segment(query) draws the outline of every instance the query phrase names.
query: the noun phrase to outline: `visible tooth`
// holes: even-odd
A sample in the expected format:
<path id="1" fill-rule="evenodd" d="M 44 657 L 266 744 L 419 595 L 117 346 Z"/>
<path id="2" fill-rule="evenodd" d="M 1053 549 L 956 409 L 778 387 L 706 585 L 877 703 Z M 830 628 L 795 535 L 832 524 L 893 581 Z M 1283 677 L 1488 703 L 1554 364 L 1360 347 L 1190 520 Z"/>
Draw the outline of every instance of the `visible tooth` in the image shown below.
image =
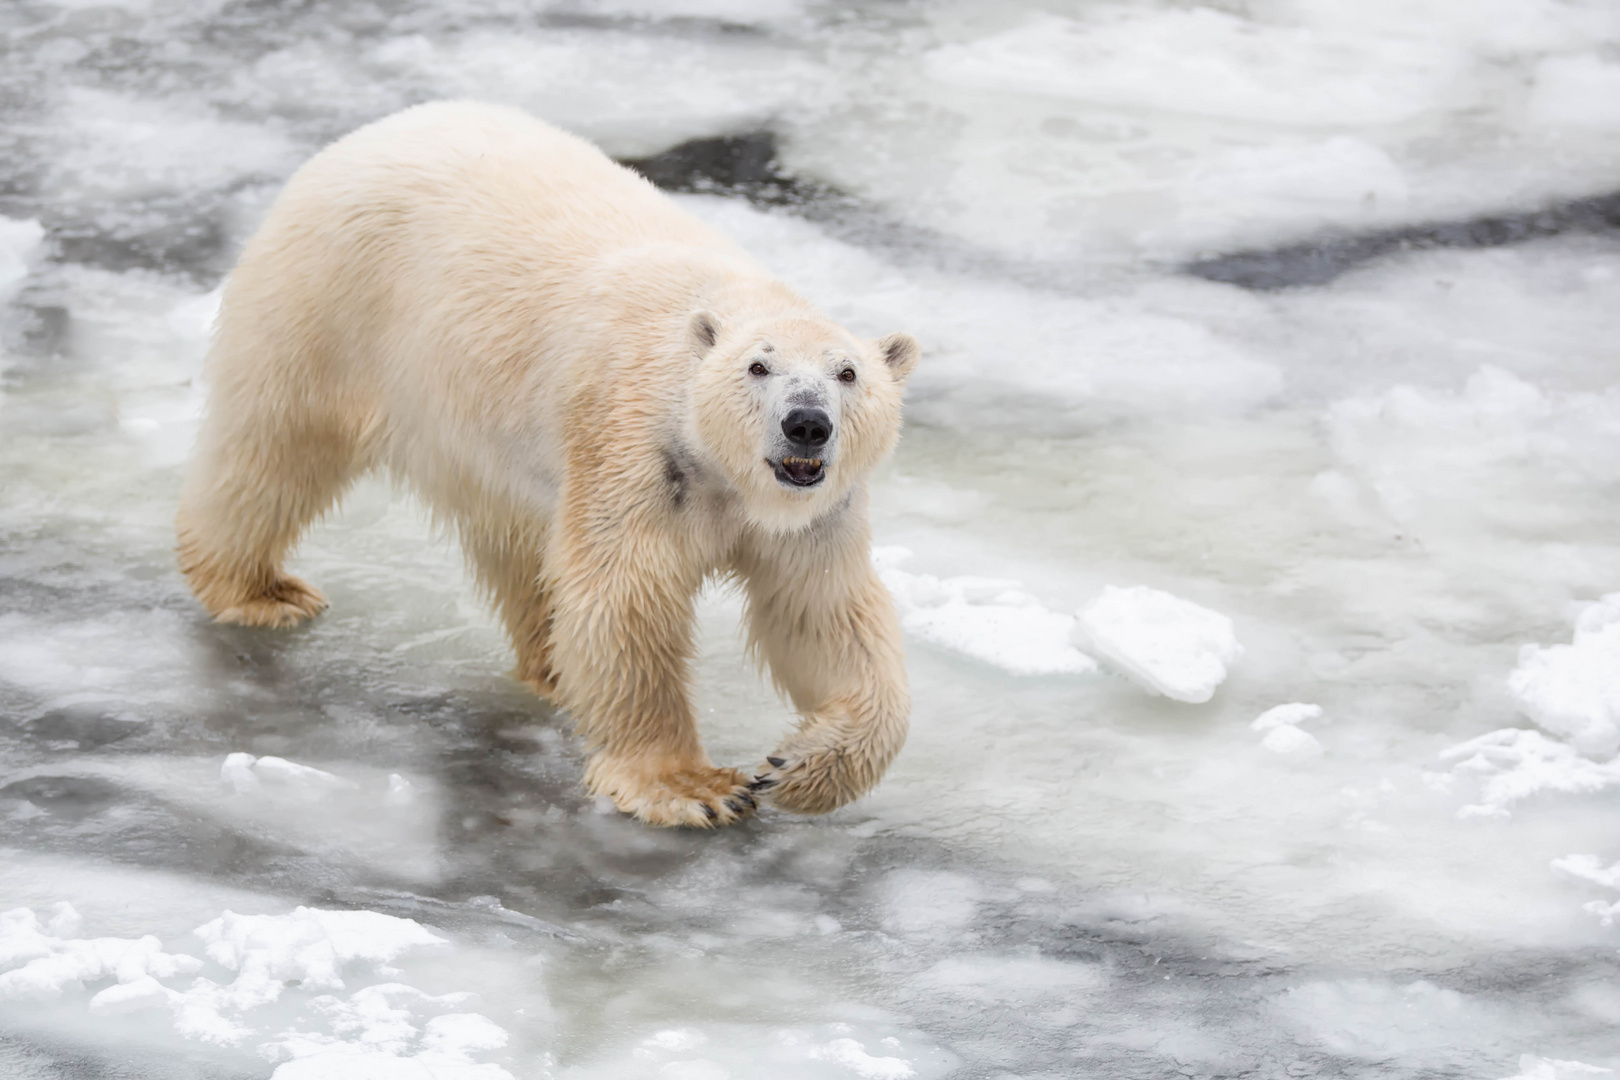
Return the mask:
<path id="1" fill-rule="evenodd" d="M 821 459 L 812 459 L 810 463 L 812 467 L 819 468 L 822 463 Z"/>

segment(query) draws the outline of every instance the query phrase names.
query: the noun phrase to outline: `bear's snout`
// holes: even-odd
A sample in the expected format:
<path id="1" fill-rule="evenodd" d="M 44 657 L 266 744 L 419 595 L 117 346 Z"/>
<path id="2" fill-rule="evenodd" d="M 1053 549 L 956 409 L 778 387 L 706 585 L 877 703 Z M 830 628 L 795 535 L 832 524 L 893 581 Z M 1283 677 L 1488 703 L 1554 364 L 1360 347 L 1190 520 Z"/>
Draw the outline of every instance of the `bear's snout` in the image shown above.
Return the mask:
<path id="1" fill-rule="evenodd" d="M 832 435 L 832 422 L 825 409 L 800 407 L 788 413 L 781 426 L 783 433 L 792 449 L 802 451 L 804 456 L 810 456 L 826 445 Z"/>

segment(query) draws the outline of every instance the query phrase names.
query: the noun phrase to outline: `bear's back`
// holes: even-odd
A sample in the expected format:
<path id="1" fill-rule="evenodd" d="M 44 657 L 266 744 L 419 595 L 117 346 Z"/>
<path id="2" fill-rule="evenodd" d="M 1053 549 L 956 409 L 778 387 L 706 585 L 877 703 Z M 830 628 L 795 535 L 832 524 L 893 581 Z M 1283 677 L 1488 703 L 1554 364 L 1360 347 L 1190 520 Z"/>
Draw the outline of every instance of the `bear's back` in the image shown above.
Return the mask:
<path id="1" fill-rule="evenodd" d="M 304 223 L 322 219 L 334 226 L 335 235 L 382 244 L 417 244 L 424 258 L 481 248 L 494 256 L 528 263 L 525 253 L 541 249 L 550 263 L 562 252 L 588 263 L 615 249 L 671 242 L 740 255 L 733 244 L 675 205 L 642 177 L 612 161 L 592 144 L 508 106 L 450 100 L 417 106 L 364 127 L 324 149 L 294 175 L 277 206 Z"/>

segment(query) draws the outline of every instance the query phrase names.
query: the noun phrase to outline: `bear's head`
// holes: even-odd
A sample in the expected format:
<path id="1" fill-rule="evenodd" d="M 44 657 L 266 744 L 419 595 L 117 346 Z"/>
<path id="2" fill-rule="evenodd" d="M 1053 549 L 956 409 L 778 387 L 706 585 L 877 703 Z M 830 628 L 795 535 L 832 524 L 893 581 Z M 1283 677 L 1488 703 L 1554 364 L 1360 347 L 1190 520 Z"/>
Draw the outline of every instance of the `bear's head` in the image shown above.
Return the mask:
<path id="1" fill-rule="evenodd" d="M 755 526 L 776 533 L 795 531 L 844 503 L 849 494 L 894 447 L 900 430 L 902 387 L 920 359 L 920 346 L 910 335 L 898 332 L 872 342 L 858 339 L 832 321 L 806 310 L 753 319 L 725 319 L 705 311 L 692 314 L 687 329 L 697 366 L 692 392 L 692 432 L 704 452 L 719 466 L 742 497 L 745 512 Z"/>

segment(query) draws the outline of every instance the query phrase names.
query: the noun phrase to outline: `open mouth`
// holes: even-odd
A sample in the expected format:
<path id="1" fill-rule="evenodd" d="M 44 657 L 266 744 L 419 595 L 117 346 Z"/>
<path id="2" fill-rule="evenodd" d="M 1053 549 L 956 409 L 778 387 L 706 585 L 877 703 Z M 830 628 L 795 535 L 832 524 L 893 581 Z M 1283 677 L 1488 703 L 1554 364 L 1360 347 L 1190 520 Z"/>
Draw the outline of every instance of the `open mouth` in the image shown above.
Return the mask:
<path id="1" fill-rule="evenodd" d="M 814 458 L 784 457 L 780 463 L 772 463 L 776 478 L 782 483 L 798 487 L 812 487 L 824 480 L 825 472 L 822 459 Z"/>

